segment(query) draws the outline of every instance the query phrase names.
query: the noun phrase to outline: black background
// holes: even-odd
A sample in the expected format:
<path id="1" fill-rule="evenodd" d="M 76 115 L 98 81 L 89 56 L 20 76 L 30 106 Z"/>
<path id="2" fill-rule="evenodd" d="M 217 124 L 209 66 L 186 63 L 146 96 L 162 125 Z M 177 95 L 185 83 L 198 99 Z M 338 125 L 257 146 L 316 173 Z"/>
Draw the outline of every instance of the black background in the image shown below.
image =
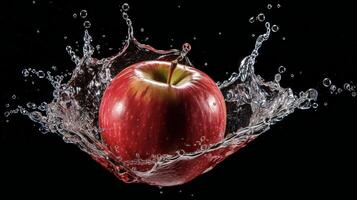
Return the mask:
<path id="1" fill-rule="evenodd" d="M 298 197 L 306 198 L 356 195 L 356 159 L 355 128 L 357 99 L 346 93 L 331 96 L 321 83 L 324 77 L 330 77 L 340 88 L 345 81 L 356 80 L 356 57 L 357 43 L 355 25 L 357 19 L 352 1 L 340 1 L 320 4 L 300 1 L 211 1 L 193 2 L 185 0 L 167 1 L 128 1 L 130 8 L 129 14 L 132 19 L 137 38 L 142 41 L 148 36 L 146 43 L 160 49 L 179 48 L 185 42 L 191 43 L 192 51 L 189 56 L 194 64 L 218 81 L 227 78 L 227 74 L 237 70 L 239 61 L 252 50 L 255 40 L 251 35 L 262 33 L 265 26 L 261 23 L 250 24 L 247 19 L 264 11 L 268 20 L 280 27 L 263 46 L 255 70 L 266 79 L 271 80 L 281 64 L 287 67 L 287 72 L 283 74 L 282 85 L 298 91 L 313 87 L 318 89 L 320 93 L 318 109 L 296 112 L 276 125 L 245 148 L 227 159 L 210 172 L 185 185 L 161 189 L 141 184 L 125 184 L 118 180 L 75 146 L 63 142 L 60 137 L 53 134 L 42 135 L 31 121 L 21 116 L 12 116 L 6 124 L 6 117 L 1 117 L 0 154 L 0 195 L 10 194 L 52 198 L 47 194 L 70 196 L 112 196 L 117 199 L 136 199 L 140 197 L 154 199 L 203 199 L 214 197 L 239 199 L 245 196 L 283 197 L 287 199 Z M 103 47 L 98 57 L 110 56 L 120 48 L 127 29 L 121 17 L 120 6 L 124 1 L 35 1 L 13 1 L 5 0 L 0 5 L 1 85 L 1 113 L 6 110 L 5 103 L 10 103 L 11 107 L 31 101 L 38 102 L 51 100 L 51 88 L 45 81 L 35 80 L 35 85 L 30 84 L 31 80 L 24 82 L 20 71 L 26 67 L 49 70 L 55 64 L 60 72 L 74 68 L 65 50 L 66 45 L 82 44 L 83 19 L 71 17 L 83 9 L 88 10 L 88 19 L 92 24 L 90 30 L 95 42 Z M 267 10 L 267 3 L 272 3 L 273 9 Z M 13 94 L 18 95 L 16 100 L 10 99 Z M 279 9 L 275 8 L 277 3 L 283 6 Z M 323 102 L 328 102 L 328 106 L 322 106 Z M 290 78 L 292 72 L 296 77 Z"/>

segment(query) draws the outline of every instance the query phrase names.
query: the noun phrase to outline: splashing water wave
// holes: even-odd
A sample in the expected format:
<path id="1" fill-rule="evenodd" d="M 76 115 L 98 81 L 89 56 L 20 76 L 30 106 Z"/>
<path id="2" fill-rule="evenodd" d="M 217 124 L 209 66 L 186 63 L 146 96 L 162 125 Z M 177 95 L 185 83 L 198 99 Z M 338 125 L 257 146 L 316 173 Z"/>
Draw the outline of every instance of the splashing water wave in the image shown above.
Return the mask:
<path id="1" fill-rule="evenodd" d="M 172 61 L 179 58 L 181 64 L 192 66 L 187 54 L 189 50 L 186 43 L 181 51 L 176 49 L 166 50 L 157 50 L 150 46 L 138 42 L 134 37 L 132 23 L 127 14 L 127 9 L 123 9 L 123 17 L 128 26 L 128 37 L 122 50 L 115 55 L 107 58 L 97 59 L 92 56 L 95 50 L 91 44 L 92 39 L 87 29 L 84 35 L 83 57 L 78 57 L 69 45 L 66 49 L 76 66 L 67 82 L 63 83 L 67 75 L 60 75 L 54 76 L 49 72 L 30 70 L 23 71 L 24 76 L 34 74 L 41 78 L 46 78 L 54 86 L 53 99 L 50 103 L 43 103 L 39 105 L 28 103 L 27 108 L 20 106 L 6 114 L 20 113 L 27 116 L 32 120 L 41 124 L 41 131 L 45 133 L 50 132 L 60 135 L 65 142 L 75 144 L 82 150 L 87 153 L 125 182 L 145 182 L 145 178 L 159 170 L 183 160 L 189 160 L 204 155 L 220 151 L 225 153 L 220 156 L 215 156 L 210 159 L 212 167 L 229 155 L 235 152 L 266 131 L 274 124 L 293 112 L 297 109 L 309 109 L 314 101 L 316 101 L 318 93 L 315 89 L 310 89 L 297 95 L 289 88 L 282 88 L 279 83 L 280 79 L 277 75 L 273 81 L 264 81 L 262 77 L 254 73 L 254 66 L 260 47 L 269 38 L 271 31 L 270 22 L 265 22 L 266 32 L 257 37 L 253 51 L 242 60 L 237 73 L 233 72 L 229 79 L 217 84 L 225 98 L 227 110 L 227 126 L 224 140 L 209 146 L 200 144 L 206 139 L 197 142 L 201 148 L 194 152 L 185 152 L 178 149 L 175 155 L 152 155 L 150 159 L 144 160 L 138 155 L 137 159 L 123 163 L 120 158 L 111 153 L 106 145 L 102 140 L 98 124 L 98 111 L 102 95 L 107 86 L 115 75 L 126 67 L 138 62 L 149 60 L 157 60 Z M 151 164 L 151 169 L 144 171 L 139 171 L 131 166 L 140 164 L 145 165 Z"/>

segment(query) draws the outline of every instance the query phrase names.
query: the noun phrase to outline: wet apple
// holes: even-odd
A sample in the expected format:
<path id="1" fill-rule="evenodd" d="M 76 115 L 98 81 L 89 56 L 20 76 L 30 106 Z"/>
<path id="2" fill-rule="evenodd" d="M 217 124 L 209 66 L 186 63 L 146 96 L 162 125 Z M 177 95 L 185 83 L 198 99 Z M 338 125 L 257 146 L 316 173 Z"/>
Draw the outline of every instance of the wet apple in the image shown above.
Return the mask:
<path id="1" fill-rule="evenodd" d="M 226 123 L 226 111 L 225 102 L 220 90 L 209 76 L 195 68 L 167 61 L 146 61 L 131 65 L 122 71 L 113 79 L 104 92 L 101 102 L 99 113 L 99 124 L 103 140 L 109 148 L 111 152 L 125 162 L 137 159 L 150 159 L 153 155 L 174 154 L 178 151 L 191 152 L 197 151 L 204 145 L 208 146 L 224 139 Z M 211 167 L 212 163 L 206 155 L 188 160 L 181 160 L 145 176 L 141 177 L 142 181 L 153 185 L 168 186 L 186 183 L 198 176 Z M 137 171 L 144 171 L 149 169 L 152 165 L 141 166 L 133 164 Z"/>

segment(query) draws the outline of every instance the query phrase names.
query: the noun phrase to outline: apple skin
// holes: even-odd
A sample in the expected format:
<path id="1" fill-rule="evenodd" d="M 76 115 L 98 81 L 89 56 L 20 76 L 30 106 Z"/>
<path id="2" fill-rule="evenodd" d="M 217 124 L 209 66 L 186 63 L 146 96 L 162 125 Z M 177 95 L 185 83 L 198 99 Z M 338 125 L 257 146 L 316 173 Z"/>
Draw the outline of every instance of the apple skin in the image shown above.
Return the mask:
<path id="1" fill-rule="evenodd" d="M 101 135 L 103 140 L 113 154 L 118 157 L 124 162 L 135 160 L 139 157 L 143 159 L 151 159 L 152 155 L 175 154 L 180 150 L 187 152 L 193 152 L 200 149 L 202 145 L 208 145 L 216 143 L 224 139 L 226 123 L 226 108 L 224 98 L 213 80 L 207 75 L 198 69 L 178 64 L 172 71 L 172 77 L 168 84 L 168 75 L 173 63 L 165 61 L 144 61 L 130 66 L 119 73 L 111 82 L 103 94 L 99 111 L 99 126 L 101 130 Z M 183 184 L 195 178 L 214 165 L 212 157 L 209 153 L 189 160 L 178 160 L 169 165 L 158 169 L 151 173 L 142 173 L 141 181 L 152 185 L 169 186 Z M 135 167 L 136 171 L 146 172 L 154 165 L 147 165 L 129 164 L 129 167 Z"/>

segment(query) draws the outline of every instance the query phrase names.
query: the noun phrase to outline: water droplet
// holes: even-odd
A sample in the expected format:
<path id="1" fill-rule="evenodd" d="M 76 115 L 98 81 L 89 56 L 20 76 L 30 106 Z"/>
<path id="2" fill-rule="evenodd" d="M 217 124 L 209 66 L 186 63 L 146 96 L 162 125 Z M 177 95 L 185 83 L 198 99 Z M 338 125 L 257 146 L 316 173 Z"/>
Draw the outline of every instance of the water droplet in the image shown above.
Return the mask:
<path id="1" fill-rule="evenodd" d="M 66 46 L 66 50 L 67 52 L 71 52 L 72 51 L 72 47 L 70 46 Z"/>
<path id="2" fill-rule="evenodd" d="M 261 22 L 265 21 L 265 15 L 262 13 L 260 13 L 259 15 L 258 13 L 257 20 Z"/>
<path id="3" fill-rule="evenodd" d="M 104 34 L 103 33 L 102 38 L 106 38 L 106 35 Z"/>
<path id="4" fill-rule="evenodd" d="M 222 35 L 222 32 L 218 32 L 218 35 Z"/>
<path id="5" fill-rule="evenodd" d="M 22 72 L 23 76 L 25 77 L 29 76 L 29 71 L 27 69 L 23 69 Z"/>
<path id="6" fill-rule="evenodd" d="M 39 34 L 40 32 L 39 28 L 38 30 L 37 28 L 36 33 Z"/>
<path id="7" fill-rule="evenodd" d="M 285 41 L 286 39 L 286 37 L 282 37 L 282 40 Z"/>
<path id="8" fill-rule="evenodd" d="M 64 40 L 67 40 L 69 38 L 66 36 L 64 36 Z"/>
<path id="9" fill-rule="evenodd" d="M 34 0 L 32 2 L 32 4 L 36 4 L 36 1 Z"/>
<path id="10" fill-rule="evenodd" d="M 280 82 L 281 80 L 281 74 L 277 73 L 279 74 L 275 74 L 275 78 L 274 78 L 276 82 Z"/>
<path id="11" fill-rule="evenodd" d="M 350 91 L 351 88 L 349 83 L 345 83 L 344 85 L 344 89 L 348 91 Z"/>
<path id="12" fill-rule="evenodd" d="M 40 78 L 44 78 L 46 74 L 44 74 L 46 73 L 41 70 L 40 70 L 37 72 L 37 76 Z"/>
<path id="13" fill-rule="evenodd" d="M 250 23 L 254 23 L 255 21 L 255 17 L 250 17 L 249 20 Z"/>
<path id="14" fill-rule="evenodd" d="M 200 150 L 203 151 L 207 150 L 208 148 L 209 147 L 205 144 L 203 144 L 200 146 Z"/>
<path id="15" fill-rule="evenodd" d="M 307 98 L 310 100 L 316 101 L 318 96 L 318 91 L 315 89 L 311 89 L 307 90 Z"/>
<path id="16" fill-rule="evenodd" d="M 318 109 L 318 102 L 317 104 L 316 102 L 312 104 L 312 107 L 316 109 L 317 107 Z"/>
<path id="17" fill-rule="evenodd" d="M 232 90 L 231 90 L 229 91 L 228 91 L 226 95 L 226 99 L 227 101 L 231 101 L 232 97 L 233 99 L 233 95 L 234 95 Z"/>
<path id="18" fill-rule="evenodd" d="M 128 3 L 123 3 L 122 6 L 122 10 L 126 12 L 130 9 L 128 8 L 130 8 Z"/>
<path id="19" fill-rule="evenodd" d="M 29 102 L 25 105 L 29 108 L 32 109 L 36 109 L 36 104 L 31 102 Z"/>
<path id="20" fill-rule="evenodd" d="M 144 28 L 140 28 L 140 32 L 144 32 Z"/>
<path id="21" fill-rule="evenodd" d="M 275 25 L 274 24 L 271 28 L 272 31 L 275 32 L 279 31 L 279 26 Z"/>
<path id="22" fill-rule="evenodd" d="M 268 9 L 271 9 L 272 7 L 271 3 L 270 5 L 269 3 L 267 6 Z"/>
<path id="23" fill-rule="evenodd" d="M 189 52 L 191 49 L 191 45 L 188 43 L 184 43 L 182 47 L 182 50 L 185 52 Z"/>
<path id="24" fill-rule="evenodd" d="M 122 16 L 124 20 L 128 20 L 129 17 L 127 13 L 125 11 L 124 13 L 123 11 Z"/>
<path id="25" fill-rule="evenodd" d="M 208 63 L 206 62 L 205 61 L 204 66 L 208 66 Z"/>
<path id="26" fill-rule="evenodd" d="M 328 78 L 324 78 L 322 84 L 323 82 L 323 84 L 325 87 L 329 87 L 331 84 L 331 80 Z"/>
<path id="27" fill-rule="evenodd" d="M 81 10 L 80 13 L 80 17 L 84 19 L 85 18 L 86 18 L 88 13 L 87 12 L 86 10 Z"/>
<path id="28" fill-rule="evenodd" d="M 77 14 L 75 12 L 73 15 L 74 20 L 75 19 L 77 18 Z"/>
<path id="29" fill-rule="evenodd" d="M 287 69 L 283 66 L 279 66 L 278 71 L 280 73 L 284 73 L 286 70 Z"/>
<path id="30" fill-rule="evenodd" d="M 324 102 L 324 106 L 327 106 L 329 104 L 326 102 Z"/>
<path id="31" fill-rule="evenodd" d="M 281 4 L 277 4 L 277 8 L 281 8 Z"/>
<path id="32" fill-rule="evenodd" d="M 85 21 L 83 24 L 83 25 L 86 29 L 90 28 L 91 24 L 89 21 Z"/>
<path id="33" fill-rule="evenodd" d="M 194 40 L 198 39 L 194 36 L 193 39 Z"/>
<path id="34" fill-rule="evenodd" d="M 160 194 L 163 194 L 163 192 L 164 191 L 160 190 Z"/>
<path id="35" fill-rule="evenodd" d="M 255 37 L 255 34 L 252 34 L 252 37 Z"/>
<path id="36" fill-rule="evenodd" d="M 12 96 L 12 99 L 16 99 L 16 95 L 14 93 Z"/>
<path id="37" fill-rule="evenodd" d="M 294 78 L 295 75 L 294 74 L 290 74 L 290 77 L 293 78 Z"/>
<path id="38" fill-rule="evenodd" d="M 354 91 L 351 93 L 352 97 L 356 97 L 357 93 Z"/>
<path id="39" fill-rule="evenodd" d="M 336 90 L 336 86 L 335 85 L 331 85 L 330 88 L 330 92 L 332 93 Z"/>

